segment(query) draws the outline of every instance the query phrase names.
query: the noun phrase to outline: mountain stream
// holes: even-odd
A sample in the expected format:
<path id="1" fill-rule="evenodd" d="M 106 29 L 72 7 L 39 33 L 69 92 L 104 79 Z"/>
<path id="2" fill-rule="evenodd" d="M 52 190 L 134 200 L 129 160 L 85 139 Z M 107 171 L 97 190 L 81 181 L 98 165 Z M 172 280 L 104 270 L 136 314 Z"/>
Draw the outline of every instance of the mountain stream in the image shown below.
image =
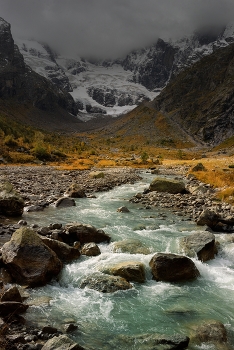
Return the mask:
<path id="1" fill-rule="evenodd" d="M 176 284 L 163 282 L 157 282 L 152 279 L 149 264 L 151 257 L 157 252 L 179 253 L 179 239 L 199 229 L 195 224 L 180 217 L 167 210 L 155 208 L 146 209 L 141 205 L 133 204 L 128 201 L 131 197 L 148 186 L 153 177 L 151 174 L 143 174 L 143 179 L 135 184 L 128 184 L 117 187 L 108 192 L 97 193 L 96 198 L 88 198 L 76 199 L 76 207 L 58 209 L 51 207 L 42 212 L 24 214 L 24 219 L 31 223 L 37 223 L 44 226 L 56 222 L 64 224 L 75 221 L 90 224 L 105 231 L 111 238 L 111 242 L 126 239 L 137 239 L 150 248 L 151 253 L 147 255 L 139 254 L 113 253 L 112 244 L 99 244 L 101 255 L 94 257 L 81 256 L 78 260 L 64 266 L 58 281 L 54 281 L 43 287 L 30 290 L 30 297 L 32 305 L 28 310 L 26 316 L 28 320 L 39 325 L 49 324 L 63 330 L 64 324 L 73 322 L 78 325 L 78 330 L 68 335 L 81 345 L 93 349 L 126 349 L 123 337 L 149 333 L 157 333 L 169 335 L 179 334 L 189 336 L 192 328 L 204 321 L 214 319 L 222 322 L 227 329 L 229 338 L 234 343 L 233 327 L 234 323 L 234 243 L 226 243 L 215 259 L 204 263 L 193 259 L 201 275 L 196 281 Z M 85 277 L 101 268 L 123 261 L 140 261 L 145 265 L 146 273 L 146 282 L 142 284 L 138 283 L 132 283 L 133 289 L 112 293 L 103 293 L 90 289 L 80 289 L 79 285 Z M 125 205 L 131 211 L 127 213 L 117 212 L 117 208 Z M 216 239 L 225 243 L 225 235 L 216 235 Z M 198 346 L 193 349 L 204 349 Z"/>

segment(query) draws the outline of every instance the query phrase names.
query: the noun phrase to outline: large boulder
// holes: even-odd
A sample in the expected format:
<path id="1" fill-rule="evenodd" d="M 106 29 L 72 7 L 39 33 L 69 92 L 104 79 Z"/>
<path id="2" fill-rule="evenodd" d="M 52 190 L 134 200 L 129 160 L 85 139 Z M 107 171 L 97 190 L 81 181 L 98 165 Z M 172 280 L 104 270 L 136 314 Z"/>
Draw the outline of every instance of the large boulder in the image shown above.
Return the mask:
<path id="1" fill-rule="evenodd" d="M 78 344 L 76 343 L 65 335 L 60 335 L 52 338 L 47 341 L 42 348 L 42 350 L 86 350 Z"/>
<path id="2" fill-rule="evenodd" d="M 77 184 L 73 183 L 66 191 L 64 195 L 68 197 L 75 198 L 82 198 L 86 197 L 86 196 L 84 188 Z"/>
<path id="3" fill-rule="evenodd" d="M 99 229 L 97 229 L 93 226 L 92 225 L 75 222 L 75 223 L 68 224 L 64 227 L 67 231 L 70 238 L 70 241 L 74 241 L 72 242 L 78 241 L 82 244 L 94 242 L 95 243 L 109 242 L 111 237 L 107 235 L 103 230 Z"/>
<path id="4" fill-rule="evenodd" d="M 14 189 L 12 185 L 12 184 L 5 180 L 0 180 L 0 213 L 1 213 L 7 216 L 21 216 L 23 212 L 24 206 L 24 201 L 21 197 Z"/>
<path id="5" fill-rule="evenodd" d="M 45 237 L 41 237 L 42 240 L 46 246 L 47 246 L 55 252 L 59 259 L 65 262 L 69 262 L 79 258 L 80 256 L 80 251 L 76 248 L 72 247 L 67 244 L 54 239 L 52 239 Z"/>
<path id="6" fill-rule="evenodd" d="M 60 272 L 62 267 L 62 264 L 55 252 L 45 245 L 39 235 L 35 233 L 31 228 L 23 227 L 14 232 L 10 241 L 4 244 L 2 248 L 2 260 L 8 270 L 17 283 L 34 287 L 32 286 L 44 285 Z"/>
<path id="7" fill-rule="evenodd" d="M 191 280 L 196 279 L 200 275 L 198 270 L 192 260 L 185 256 L 173 254 L 161 253 L 156 253 L 152 258 L 149 264 L 152 270 L 153 278 L 157 281 L 175 282 L 179 282 Z"/>
<path id="8" fill-rule="evenodd" d="M 89 276 L 83 280 L 80 286 L 81 288 L 85 288 L 85 287 L 96 290 L 100 292 L 107 293 L 112 293 L 119 290 L 124 290 L 131 289 L 132 285 L 123 278 L 118 276 L 113 276 L 106 274 L 101 273 L 99 274 L 94 274 Z"/>
<path id="9" fill-rule="evenodd" d="M 183 249 L 186 255 L 190 257 L 198 257 L 198 259 L 204 262 L 214 258 L 217 253 L 217 249 L 215 241 L 215 236 L 211 232 L 205 231 L 200 231 L 202 232 L 198 232 L 194 233 L 187 237 L 182 238 L 181 241 L 181 246 Z"/>
<path id="10" fill-rule="evenodd" d="M 151 183 L 149 187 L 149 191 L 154 191 L 171 193 L 172 194 L 183 193 L 186 191 L 185 188 L 185 183 L 177 180 L 160 177 L 156 177 Z"/>
<path id="11" fill-rule="evenodd" d="M 119 276 L 124 278 L 129 282 L 131 282 L 129 281 L 141 283 L 145 282 L 145 269 L 144 265 L 140 262 L 130 261 L 126 262 L 124 262 L 116 264 L 104 270 L 103 272 L 114 275 L 115 276 Z"/>
<path id="12" fill-rule="evenodd" d="M 117 252 L 135 254 L 146 254 L 144 255 L 150 254 L 150 249 L 141 242 L 140 240 L 136 239 L 128 239 L 124 240 L 116 242 L 113 243 L 113 252 Z"/>

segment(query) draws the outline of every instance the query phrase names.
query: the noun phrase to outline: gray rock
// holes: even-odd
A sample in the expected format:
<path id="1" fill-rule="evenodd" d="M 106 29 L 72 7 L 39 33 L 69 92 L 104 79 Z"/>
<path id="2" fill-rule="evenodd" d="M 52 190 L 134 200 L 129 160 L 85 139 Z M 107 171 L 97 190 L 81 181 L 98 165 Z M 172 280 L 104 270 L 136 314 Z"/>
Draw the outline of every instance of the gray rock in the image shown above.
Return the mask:
<path id="1" fill-rule="evenodd" d="M 205 231 L 201 231 L 203 232 L 198 232 L 194 233 L 187 237 L 182 238 L 181 241 L 181 246 L 184 250 L 185 254 L 189 256 L 190 257 L 198 257 L 198 259 L 204 262 L 214 258 L 217 253 L 217 248 L 215 242 L 215 236 L 211 232 Z"/>
<path id="2" fill-rule="evenodd" d="M 84 188 L 77 184 L 72 184 L 66 191 L 64 195 L 68 197 L 75 198 L 82 198 L 86 197 L 85 191 Z"/>
<path id="3" fill-rule="evenodd" d="M 198 344 L 205 343 L 210 342 L 208 343 L 218 344 L 216 343 L 222 344 L 227 342 L 227 332 L 224 325 L 220 322 L 216 320 L 209 320 L 205 322 L 204 322 L 196 327 L 195 328 L 193 336 L 191 337 L 191 341 L 194 343 Z"/>

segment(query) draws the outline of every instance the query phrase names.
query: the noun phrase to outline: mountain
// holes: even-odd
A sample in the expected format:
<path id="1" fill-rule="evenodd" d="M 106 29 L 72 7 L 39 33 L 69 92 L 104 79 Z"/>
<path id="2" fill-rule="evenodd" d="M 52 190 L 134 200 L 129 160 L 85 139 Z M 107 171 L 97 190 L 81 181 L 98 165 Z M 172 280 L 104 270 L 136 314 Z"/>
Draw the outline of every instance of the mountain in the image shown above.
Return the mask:
<path id="1" fill-rule="evenodd" d="M 25 64 L 23 56 L 15 44 L 11 34 L 11 26 L 4 19 L 0 18 L 0 103 L 1 113 L 6 115 L 36 126 L 53 130 L 74 129 L 78 129 L 79 123 L 78 119 L 75 117 L 77 113 L 77 107 L 72 97 L 69 93 L 58 88 L 47 79 L 36 73 L 28 66 Z"/>
<path id="2" fill-rule="evenodd" d="M 103 135 L 117 135 L 121 135 L 122 139 L 141 139 L 150 144 L 172 146 L 182 141 L 185 146 L 190 144 L 207 145 L 215 145 L 230 137 L 234 136 L 234 43 L 225 47 L 217 49 L 211 54 L 204 57 L 190 67 L 184 70 L 173 78 L 170 81 L 160 94 L 151 102 L 146 102 L 141 105 L 102 131 Z"/>
<path id="3" fill-rule="evenodd" d="M 116 60 L 92 63 L 79 57 L 65 57 L 55 52 L 46 44 L 40 43 L 30 40 L 15 39 L 20 51 L 23 55 L 26 63 L 36 72 L 49 79 L 57 86 L 66 90 L 72 95 L 76 102 L 79 111 L 84 113 L 79 113 L 79 118 L 85 120 L 89 119 L 91 115 L 95 115 L 106 114 L 115 116 L 133 109 L 143 101 L 151 100 L 156 97 L 172 78 L 176 76 L 179 72 L 195 63 L 203 57 L 208 55 L 220 48 L 230 45 L 234 40 L 234 25 L 230 24 L 224 28 L 204 28 L 189 36 L 187 36 L 175 41 L 158 39 L 155 44 L 145 48 L 131 52 L 126 57 Z"/>

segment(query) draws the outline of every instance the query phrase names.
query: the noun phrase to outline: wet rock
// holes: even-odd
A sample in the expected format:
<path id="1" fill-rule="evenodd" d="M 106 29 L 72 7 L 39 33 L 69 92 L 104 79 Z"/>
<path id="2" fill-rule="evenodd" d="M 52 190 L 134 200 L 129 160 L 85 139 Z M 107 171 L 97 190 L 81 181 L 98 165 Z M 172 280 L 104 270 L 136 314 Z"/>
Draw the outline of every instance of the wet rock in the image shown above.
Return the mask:
<path id="1" fill-rule="evenodd" d="M 0 213 L 1 213 L 7 216 L 13 216 L 11 217 L 17 216 L 21 216 L 23 213 L 24 205 L 24 201 L 20 195 L 14 190 L 13 185 L 9 182 L 5 180 L 0 179 Z"/>
<path id="2" fill-rule="evenodd" d="M 78 326 L 72 323 L 68 323 L 70 324 L 66 324 L 64 327 L 66 333 L 70 333 L 78 329 Z"/>
<path id="3" fill-rule="evenodd" d="M 156 253 L 152 258 L 149 264 L 152 271 L 153 277 L 156 281 L 177 282 L 187 281 L 195 279 L 200 275 L 198 270 L 192 260 L 187 257 L 179 255 L 174 254 L 160 253 Z"/>
<path id="4" fill-rule="evenodd" d="M 48 326 L 44 326 L 42 329 L 42 332 L 45 333 L 50 334 L 54 334 L 58 332 L 57 328 L 53 327 L 49 325 Z"/>
<path id="5" fill-rule="evenodd" d="M 34 212 L 43 211 L 44 209 L 44 207 L 39 205 L 30 205 L 32 206 L 28 206 L 24 207 L 24 211 L 27 212 Z"/>
<path id="6" fill-rule="evenodd" d="M 83 255 L 90 256 L 96 256 L 101 254 L 100 248 L 93 242 L 89 243 L 84 244 L 84 245 L 81 250 L 81 254 Z"/>
<path id="7" fill-rule="evenodd" d="M 118 207 L 117 212 L 128 213 L 129 211 L 129 209 L 127 207 L 123 206 L 119 208 Z"/>
<path id="8" fill-rule="evenodd" d="M 0 317 L 6 317 L 12 315 L 24 313 L 28 309 L 28 305 L 26 305 L 20 302 L 10 301 L 2 301 L 4 302 L 0 302 Z"/>
<path id="9" fill-rule="evenodd" d="M 54 206 L 58 208 L 67 207 L 76 206 L 76 204 L 74 200 L 74 199 L 67 197 L 62 197 L 58 199 L 54 204 Z"/>
<path id="10" fill-rule="evenodd" d="M 67 230 L 68 234 L 72 239 L 73 237 L 73 242 L 78 241 L 82 244 L 86 243 L 90 243 L 92 242 L 96 243 L 109 242 L 111 237 L 107 235 L 103 230 L 97 229 L 93 226 L 88 224 L 76 223 L 66 224 L 65 229 Z"/>
<path id="11" fill-rule="evenodd" d="M 20 293 L 17 287 L 15 286 L 14 286 L 4 291 L 1 297 L 1 302 L 7 301 L 11 301 L 18 302 L 22 303 L 22 298 Z"/>
<path id="12" fill-rule="evenodd" d="M 78 344 L 74 342 L 74 341 L 70 339 L 65 335 L 59 335 L 61 336 L 51 338 L 46 342 L 42 348 L 42 350 L 86 350 Z"/>
<path id="13" fill-rule="evenodd" d="M 4 244 L 2 248 L 2 258 L 5 265 L 8 270 L 17 283 L 30 286 L 43 285 L 50 281 L 53 277 L 58 275 L 62 267 L 62 264 L 55 253 L 48 247 L 44 244 L 39 235 L 37 235 L 31 228 L 23 227 L 14 232 L 10 241 Z"/>
<path id="14" fill-rule="evenodd" d="M 184 193 L 185 191 L 185 183 L 181 181 L 170 179 L 165 178 L 161 177 L 156 177 L 151 183 L 149 187 L 149 191 L 154 191 L 171 193 L 173 194 L 180 193 Z"/>
<path id="15" fill-rule="evenodd" d="M 198 259 L 204 262 L 214 258 L 217 253 L 217 248 L 215 242 L 215 236 L 211 232 L 205 231 L 201 231 L 203 232 L 198 232 L 194 233 L 187 237 L 182 238 L 181 241 L 181 246 L 183 249 L 186 255 L 190 257 L 198 257 Z"/>
<path id="16" fill-rule="evenodd" d="M 202 324 L 195 327 L 194 334 L 191 338 L 191 342 L 198 344 L 205 343 L 222 344 L 227 342 L 227 332 L 224 325 L 220 322 L 216 320 L 210 320 L 208 321 L 207 321 Z"/>
<path id="17" fill-rule="evenodd" d="M 164 350 L 182 350 L 187 348 L 190 340 L 189 337 L 177 334 L 172 336 L 159 334 L 140 334 L 142 335 L 130 336 L 125 335 L 117 337 L 117 343 L 122 345 L 122 343 L 125 344 L 125 348 L 128 349 L 155 350 L 153 349 Z"/>
<path id="18" fill-rule="evenodd" d="M 125 262 L 119 263 L 105 270 L 102 272 L 111 274 L 115 276 L 119 276 L 124 278 L 129 282 L 136 282 L 141 283 L 145 282 L 145 269 L 144 264 L 140 263 L 142 262 L 128 261 L 130 262 Z"/>
<path id="19" fill-rule="evenodd" d="M 72 184 L 66 191 L 64 195 L 68 197 L 75 198 L 82 198 L 86 197 L 85 191 L 84 188 L 77 184 Z"/>
<path id="20" fill-rule="evenodd" d="M 96 274 L 89 276 L 83 280 L 80 286 L 80 288 L 84 288 L 86 287 L 92 289 L 94 289 L 100 292 L 107 293 L 112 293 L 119 290 L 125 290 L 130 289 L 132 288 L 131 284 L 124 279 L 124 278 L 117 276 L 113 276 L 105 274 Z"/>
<path id="21" fill-rule="evenodd" d="M 144 255 L 150 254 L 150 249 L 143 244 L 140 240 L 134 239 L 126 239 L 128 240 L 124 240 L 116 242 L 113 243 L 113 252 L 117 252 L 135 254 L 146 254 Z"/>
<path id="22" fill-rule="evenodd" d="M 68 262 L 78 259 L 80 257 L 80 253 L 78 249 L 75 248 L 70 246 L 67 244 L 54 239 L 52 239 L 45 237 L 41 237 L 43 243 L 56 253 L 56 254 L 61 261 Z"/>

